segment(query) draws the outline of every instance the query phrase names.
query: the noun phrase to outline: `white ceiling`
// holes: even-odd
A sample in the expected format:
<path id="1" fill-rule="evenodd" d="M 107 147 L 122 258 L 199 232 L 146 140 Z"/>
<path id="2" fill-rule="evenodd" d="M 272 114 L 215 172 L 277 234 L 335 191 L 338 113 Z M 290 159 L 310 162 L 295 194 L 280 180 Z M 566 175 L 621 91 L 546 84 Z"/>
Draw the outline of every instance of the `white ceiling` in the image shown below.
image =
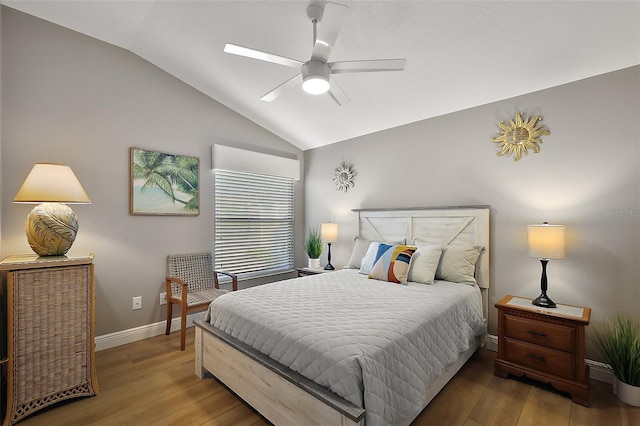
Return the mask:
<path id="1" fill-rule="evenodd" d="M 350 8 L 329 61 L 393 58 L 407 58 L 404 72 L 341 74 L 334 76 L 352 102 L 339 108 L 328 95 L 310 95 L 295 87 L 271 103 L 260 101 L 260 97 L 298 72 L 294 69 L 223 53 L 224 43 L 229 42 L 305 61 L 310 57 L 312 45 L 312 26 L 305 14 L 310 1 L 197 1 L 179 0 L 111 1 L 1 1 L 8 6 L 129 50 L 293 144 L 304 150 L 378 131 L 640 64 L 640 1 L 613 2 L 609 1 L 336 1 Z"/>

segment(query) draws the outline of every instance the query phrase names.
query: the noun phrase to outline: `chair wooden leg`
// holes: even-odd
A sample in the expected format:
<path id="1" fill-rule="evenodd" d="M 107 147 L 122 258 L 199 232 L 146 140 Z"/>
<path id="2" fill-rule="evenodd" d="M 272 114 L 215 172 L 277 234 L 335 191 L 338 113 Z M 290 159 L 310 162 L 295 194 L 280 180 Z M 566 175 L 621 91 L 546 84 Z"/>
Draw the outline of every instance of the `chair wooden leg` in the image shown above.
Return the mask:
<path id="1" fill-rule="evenodd" d="M 187 314 L 186 309 L 182 309 L 181 312 L 181 351 L 185 351 L 186 339 L 186 328 Z"/>
<path id="2" fill-rule="evenodd" d="M 173 304 L 169 302 L 168 301 L 167 306 L 166 326 L 165 335 L 169 335 L 171 330 L 172 316 L 172 308 Z"/>

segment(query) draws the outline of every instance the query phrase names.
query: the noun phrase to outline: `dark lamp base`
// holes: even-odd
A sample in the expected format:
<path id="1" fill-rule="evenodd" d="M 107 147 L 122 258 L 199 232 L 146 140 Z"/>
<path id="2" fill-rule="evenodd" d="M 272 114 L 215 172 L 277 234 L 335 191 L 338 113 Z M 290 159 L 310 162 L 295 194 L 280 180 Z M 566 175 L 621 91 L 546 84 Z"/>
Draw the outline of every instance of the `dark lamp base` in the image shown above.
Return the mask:
<path id="1" fill-rule="evenodd" d="M 333 270 L 335 269 L 330 263 L 328 264 L 324 267 L 324 270 Z"/>
<path id="2" fill-rule="evenodd" d="M 556 308 L 556 304 L 545 294 L 541 294 L 541 295 L 536 298 L 536 299 L 532 301 L 532 304 L 538 306 L 548 308 Z"/>

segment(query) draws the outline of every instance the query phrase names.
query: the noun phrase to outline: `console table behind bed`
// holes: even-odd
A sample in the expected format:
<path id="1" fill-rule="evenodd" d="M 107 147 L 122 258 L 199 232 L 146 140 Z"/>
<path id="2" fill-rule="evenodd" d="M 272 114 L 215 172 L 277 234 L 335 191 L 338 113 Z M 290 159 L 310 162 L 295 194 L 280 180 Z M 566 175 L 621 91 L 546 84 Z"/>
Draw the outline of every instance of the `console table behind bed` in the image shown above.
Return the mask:
<path id="1" fill-rule="evenodd" d="M 203 321 L 195 321 L 195 374 L 202 379 L 208 371 L 259 412 L 276 425 L 338 425 L 343 426 L 364 424 L 364 410 L 317 384 Z M 489 206 L 484 206 L 394 209 L 357 209 L 359 237 L 372 240 L 389 241 L 405 240 L 409 244 L 415 239 L 433 244 L 477 244 L 484 247 L 476 266 L 476 278 L 482 291 L 483 305 L 486 321 L 488 308 L 489 266 Z M 463 353 L 427 391 L 425 397 L 425 407 L 465 363 L 481 343 L 478 338 L 475 346 Z"/>

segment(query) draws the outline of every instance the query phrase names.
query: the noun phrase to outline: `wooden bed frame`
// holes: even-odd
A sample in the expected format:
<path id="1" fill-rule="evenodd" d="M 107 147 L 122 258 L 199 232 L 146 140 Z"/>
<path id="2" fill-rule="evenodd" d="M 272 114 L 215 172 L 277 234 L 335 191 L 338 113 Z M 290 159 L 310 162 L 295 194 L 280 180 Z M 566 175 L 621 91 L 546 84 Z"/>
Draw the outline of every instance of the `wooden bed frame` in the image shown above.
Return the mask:
<path id="1" fill-rule="evenodd" d="M 364 425 L 364 410 L 303 376 L 203 321 L 195 321 L 195 374 L 202 379 L 209 372 L 275 425 L 334 425 L 347 426 Z M 485 323 L 488 311 L 489 265 L 490 246 L 489 241 L 489 206 L 484 206 L 396 209 L 357 209 L 359 236 L 366 239 L 384 241 L 406 240 L 409 244 L 415 239 L 436 244 L 477 244 L 484 247 L 476 266 L 476 278 L 482 293 Z M 460 355 L 432 385 L 425 394 L 423 409 L 430 402 L 466 362 L 481 344 L 480 336 L 472 348 Z"/>

